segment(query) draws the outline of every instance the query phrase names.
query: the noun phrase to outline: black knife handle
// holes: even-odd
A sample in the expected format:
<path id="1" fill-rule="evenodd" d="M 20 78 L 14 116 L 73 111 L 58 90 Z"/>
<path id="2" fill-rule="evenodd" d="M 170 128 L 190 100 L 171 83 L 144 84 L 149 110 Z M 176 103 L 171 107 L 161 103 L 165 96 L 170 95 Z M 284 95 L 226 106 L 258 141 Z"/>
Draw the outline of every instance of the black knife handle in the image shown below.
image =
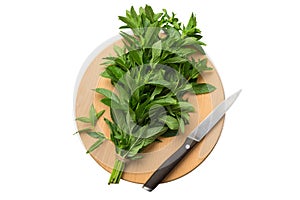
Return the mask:
<path id="1" fill-rule="evenodd" d="M 195 140 L 188 138 L 187 138 L 182 146 L 164 162 L 151 176 L 143 186 L 143 188 L 147 190 L 147 191 L 151 191 L 155 189 L 163 180 L 176 166 L 189 151 L 194 147 L 197 142 Z"/>

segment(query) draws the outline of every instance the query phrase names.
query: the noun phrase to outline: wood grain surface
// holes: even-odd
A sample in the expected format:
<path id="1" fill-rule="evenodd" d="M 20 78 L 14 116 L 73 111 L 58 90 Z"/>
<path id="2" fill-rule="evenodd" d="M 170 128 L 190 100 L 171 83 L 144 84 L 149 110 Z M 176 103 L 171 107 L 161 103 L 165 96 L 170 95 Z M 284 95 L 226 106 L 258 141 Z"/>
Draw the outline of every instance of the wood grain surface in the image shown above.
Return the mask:
<path id="1" fill-rule="evenodd" d="M 208 114 L 215 107 L 224 99 L 224 93 L 222 83 L 215 67 L 214 67 L 210 61 L 207 64 L 215 70 L 204 72 L 197 82 L 205 82 L 214 85 L 217 89 L 213 92 L 209 94 L 193 96 L 191 94 L 188 98 L 191 103 L 195 106 L 197 112 L 191 113 L 191 117 L 190 124 L 186 126 L 185 133 L 171 138 L 161 138 L 162 142 L 157 142 L 146 148 L 142 154 L 143 158 L 133 161 L 126 162 L 125 170 L 122 179 L 132 182 L 139 183 L 144 183 L 166 158 L 170 156 L 184 142 L 185 138 Z M 109 80 L 98 75 L 104 70 L 104 66 L 99 65 L 104 62 L 103 58 L 110 55 L 114 55 L 113 46 L 118 45 L 122 46 L 121 40 L 118 40 L 101 50 L 88 66 L 79 84 L 75 104 L 75 113 L 76 117 L 84 116 L 88 116 L 90 105 L 93 103 L 98 112 L 103 109 L 107 110 L 103 116 L 98 121 L 96 129 L 102 132 L 109 137 L 109 129 L 103 119 L 103 117 L 110 118 L 108 107 L 98 101 L 103 98 L 100 94 L 96 94 L 92 89 L 101 87 L 113 90 L 113 86 L 111 85 Z M 201 164 L 213 149 L 217 142 L 220 136 L 224 121 L 224 117 L 212 130 L 181 162 L 163 182 L 172 181 L 185 175 Z M 109 141 L 105 141 L 101 146 L 91 153 L 94 160 L 102 167 L 109 172 L 111 172 L 115 158 L 115 152 L 114 145 Z M 81 133 L 80 136 L 84 146 L 87 150 L 96 140 L 84 133 Z M 78 130 L 88 127 L 88 125 L 81 122 L 76 122 Z M 196 59 L 203 56 L 197 55 L 192 56 Z"/>

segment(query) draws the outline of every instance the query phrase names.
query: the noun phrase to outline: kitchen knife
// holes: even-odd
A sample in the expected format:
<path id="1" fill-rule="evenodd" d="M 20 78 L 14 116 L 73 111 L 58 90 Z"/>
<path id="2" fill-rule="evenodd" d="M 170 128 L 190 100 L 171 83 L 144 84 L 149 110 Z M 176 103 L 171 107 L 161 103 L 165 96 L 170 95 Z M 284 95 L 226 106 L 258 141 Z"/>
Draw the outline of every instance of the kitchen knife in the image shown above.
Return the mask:
<path id="1" fill-rule="evenodd" d="M 226 111 L 230 108 L 240 94 L 241 90 L 235 93 L 222 102 L 202 121 L 188 136 L 185 141 L 183 145 L 163 163 L 151 176 L 143 186 L 144 190 L 151 191 L 157 187 L 163 180 L 176 166 L 188 152 L 190 152 L 193 147 L 204 138 L 217 123 L 224 115 Z"/>

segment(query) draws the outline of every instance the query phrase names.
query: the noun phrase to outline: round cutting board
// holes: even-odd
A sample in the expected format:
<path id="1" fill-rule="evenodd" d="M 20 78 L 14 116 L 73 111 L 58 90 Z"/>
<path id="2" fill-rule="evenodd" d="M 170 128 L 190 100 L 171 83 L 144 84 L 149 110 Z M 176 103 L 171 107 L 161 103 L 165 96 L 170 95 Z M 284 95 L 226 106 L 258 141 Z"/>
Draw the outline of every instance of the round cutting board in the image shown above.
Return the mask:
<path id="1" fill-rule="evenodd" d="M 194 106 L 196 111 L 190 114 L 190 124 L 185 127 L 185 133 L 169 138 L 160 138 L 161 142 L 155 142 L 145 149 L 141 154 L 142 158 L 140 159 L 126 162 L 125 170 L 123 174 L 122 179 L 132 182 L 139 183 L 145 183 L 154 171 L 173 153 L 182 145 L 186 137 L 220 102 L 224 100 L 224 93 L 222 84 L 215 67 L 208 60 L 208 64 L 214 70 L 204 72 L 198 80 L 198 82 L 203 82 L 212 84 L 217 88 L 214 92 L 202 95 L 186 96 Z M 103 96 L 94 92 L 92 89 L 100 87 L 113 90 L 113 86 L 110 84 L 110 80 L 102 77 L 99 74 L 105 69 L 101 63 L 105 62 L 104 58 L 115 54 L 113 50 L 114 45 L 122 46 L 122 42 L 119 36 L 109 40 L 95 50 L 88 58 L 84 64 L 78 78 L 77 85 L 75 91 L 74 101 L 75 117 L 88 116 L 90 104 L 94 104 L 96 110 L 98 111 L 105 109 L 106 111 L 102 117 L 97 121 L 96 130 L 103 132 L 108 138 L 110 133 L 108 127 L 103 119 L 104 117 L 110 119 L 109 107 L 106 106 L 99 101 Z M 172 181 L 185 175 L 201 164 L 213 149 L 217 142 L 222 130 L 224 117 L 211 131 L 179 164 L 165 179 L 164 182 Z M 103 144 L 91 153 L 92 158 L 102 167 L 110 173 L 113 167 L 114 161 L 116 157 L 113 143 L 110 141 L 105 141 Z M 81 140 L 87 150 L 96 140 L 85 133 L 80 133 Z M 88 124 L 76 121 L 77 127 L 80 130 L 88 127 Z M 203 55 L 192 55 L 196 59 L 203 58 Z"/>

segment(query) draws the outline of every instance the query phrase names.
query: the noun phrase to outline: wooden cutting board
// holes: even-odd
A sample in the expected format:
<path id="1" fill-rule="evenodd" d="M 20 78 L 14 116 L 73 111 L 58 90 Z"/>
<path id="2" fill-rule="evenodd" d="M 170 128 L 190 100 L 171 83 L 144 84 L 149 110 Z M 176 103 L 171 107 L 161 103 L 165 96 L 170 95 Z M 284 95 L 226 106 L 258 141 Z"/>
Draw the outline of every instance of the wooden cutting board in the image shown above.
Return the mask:
<path id="1" fill-rule="evenodd" d="M 207 64 L 215 70 L 204 72 L 197 82 L 204 82 L 212 84 L 217 88 L 214 92 L 204 95 L 190 96 L 189 101 L 195 105 L 196 112 L 191 114 L 190 124 L 186 126 L 185 133 L 171 138 L 161 138 L 162 142 L 158 142 L 151 145 L 141 154 L 144 158 L 127 162 L 122 179 L 132 182 L 139 183 L 144 183 L 159 166 L 165 160 L 184 142 L 186 136 L 211 112 L 220 102 L 224 100 L 224 93 L 222 83 L 215 67 L 214 67 L 210 61 Z M 103 58 L 115 54 L 113 50 L 114 45 L 122 46 L 121 39 L 113 39 L 114 41 L 95 50 L 93 59 L 90 58 L 91 62 L 86 63 L 86 68 L 79 83 L 75 99 L 75 117 L 88 116 L 90 105 L 93 103 L 97 111 L 105 109 L 105 114 L 98 121 L 96 129 L 102 132 L 109 138 L 109 129 L 103 119 L 103 117 L 110 118 L 108 107 L 98 101 L 103 97 L 99 94 L 95 93 L 92 89 L 99 87 L 110 89 L 114 89 L 109 80 L 99 76 L 104 69 L 103 62 Z M 185 175 L 194 169 L 202 163 L 213 149 L 217 142 L 220 136 L 224 121 L 224 117 L 212 130 L 181 162 L 163 182 L 172 181 Z M 112 170 L 115 158 L 115 152 L 114 145 L 109 141 L 105 141 L 101 146 L 91 153 L 92 158 L 102 167 L 109 172 Z M 95 141 L 95 139 L 82 132 L 80 136 L 85 148 L 88 149 Z M 81 122 L 76 122 L 78 130 L 89 127 L 88 125 Z M 195 55 L 194 58 L 203 58 L 203 56 Z"/>

